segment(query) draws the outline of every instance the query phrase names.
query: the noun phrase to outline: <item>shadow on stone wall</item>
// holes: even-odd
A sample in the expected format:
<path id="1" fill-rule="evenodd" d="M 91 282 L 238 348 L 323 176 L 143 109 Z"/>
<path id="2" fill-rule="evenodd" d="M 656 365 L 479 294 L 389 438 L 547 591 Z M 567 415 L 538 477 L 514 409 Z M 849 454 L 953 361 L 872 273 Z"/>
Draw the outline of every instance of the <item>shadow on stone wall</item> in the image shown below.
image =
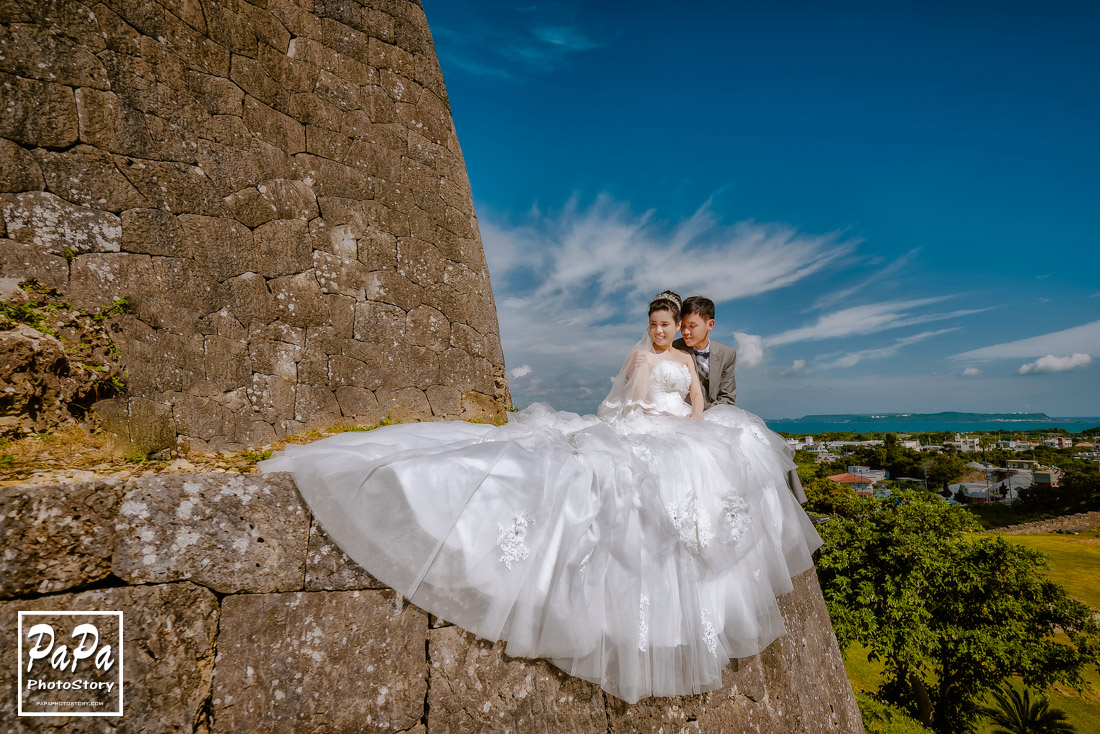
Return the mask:
<path id="1" fill-rule="evenodd" d="M 414 0 L 257 0 L 49 1 L 11 0 L 0 7 L 0 278 L 33 278 L 60 289 L 77 308 L 91 308 L 127 296 L 134 312 L 121 316 L 118 342 L 128 370 L 129 397 L 96 408 L 118 430 L 144 449 L 161 448 L 179 435 L 194 449 L 241 449 L 314 425 L 345 421 L 372 423 L 391 412 L 402 417 L 487 417 L 509 404 L 496 313 L 466 172 L 424 11 Z"/>
<path id="2" fill-rule="evenodd" d="M 118 731 L 239 732 L 243 731 L 594 732 L 680 731 L 779 734 L 863 732 L 862 723 L 813 570 L 795 579 L 795 591 L 779 600 L 789 632 L 759 655 L 733 662 L 725 671 L 723 690 L 696 696 L 645 699 L 631 706 L 541 661 L 509 658 L 502 650 L 405 603 L 347 558 L 314 523 L 289 474 L 259 475 L 180 475 L 0 489 L 0 514 L 5 524 L 5 549 L 0 566 L 0 624 L 15 631 L 17 610 L 123 610 L 125 622 L 125 709 Z M 16 718 L 14 695 L 0 701 L 0 716 L 19 730 L 101 731 L 96 719 Z M 15 690 L 14 666 L 0 666 L 0 688 Z M 1 658 L 15 660 L 15 635 L 3 635 Z"/>

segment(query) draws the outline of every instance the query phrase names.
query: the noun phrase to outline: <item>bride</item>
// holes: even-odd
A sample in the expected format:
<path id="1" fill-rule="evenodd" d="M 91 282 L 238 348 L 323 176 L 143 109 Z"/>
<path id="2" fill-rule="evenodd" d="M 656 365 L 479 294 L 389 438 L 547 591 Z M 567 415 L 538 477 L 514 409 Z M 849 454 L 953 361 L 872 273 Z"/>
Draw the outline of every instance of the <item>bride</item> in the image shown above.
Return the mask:
<path id="1" fill-rule="evenodd" d="M 680 297 L 666 290 L 649 305 L 649 331 L 627 357 L 596 417 L 556 411 L 536 403 L 498 426 L 455 421 L 391 425 L 364 432 L 346 432 L 306 445 L 293 445 L 257 466 L 262 472 L 290 471 L 315 517 L 347 555 L 418 606 L 489 641 L 507 640 L 507 655 L 544 659 L 630 703 L 643 697 L 689 694 L 720 688 L 722 671 L 730 659 L 755 655 L 786 631 L 776 598 L 793 590 L 792 577 L 808 570 L 821 540 L 785 482 L 792 465 L 783 441 L 752 414 L 732 406 L 717 406 L 704 413 L 701 388 L 690 356 L 671 348 L 680 317 Z"/>

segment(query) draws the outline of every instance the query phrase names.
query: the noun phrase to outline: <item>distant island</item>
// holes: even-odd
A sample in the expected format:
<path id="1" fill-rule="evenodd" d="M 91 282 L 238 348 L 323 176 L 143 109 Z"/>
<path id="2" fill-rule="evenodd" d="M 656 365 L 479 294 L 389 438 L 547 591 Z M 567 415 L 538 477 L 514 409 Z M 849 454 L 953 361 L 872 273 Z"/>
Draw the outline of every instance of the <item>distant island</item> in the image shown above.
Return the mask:
<path id="1" fill-rule="evenodd" d="M 1100 427 L 1100 417 L 1051 417 L 1043 412 L 981 413 L 948 411 L 936 413 L 895 413 L 807 415 L 800 418 L 766 419 L 768 426 L 774 431 L 794 434 L 853 433 L 921 433 L 940 432 L 963 433 L 970 431 L 1008 431 L 1012 432 L 1063 429 L 1071 433 L 1087 432 Z"/>
<path id="2" fill-rule="evenodd" d="M 943 423 L 1006 422 L 1045 422 L 1055 420 L 1044 413 L 986 413 L 941 412 L 932 414 L 916 413 L 841 414 L 833 415 L 807 415 L 795 420 L 806 422 L 833 423 L 926 423 L 930 422 Z"/>

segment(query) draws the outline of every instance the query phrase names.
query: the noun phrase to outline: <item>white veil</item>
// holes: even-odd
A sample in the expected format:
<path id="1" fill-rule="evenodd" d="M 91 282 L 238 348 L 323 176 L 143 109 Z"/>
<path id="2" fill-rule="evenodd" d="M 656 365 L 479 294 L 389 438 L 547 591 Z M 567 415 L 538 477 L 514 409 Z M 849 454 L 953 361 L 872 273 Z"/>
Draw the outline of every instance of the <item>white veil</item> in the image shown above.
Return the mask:
<path id="1" fill-rule="evenodd" d="M 619 418 L 624 418 L 636 412 L 646 412 L 656 407 L 647 401 L 652 357 L 656 352 L 647 330 L 642 339 L 634 345 L 624 361 L 610 391 L 597 410 L 597 416 L 604 421 Z"/>

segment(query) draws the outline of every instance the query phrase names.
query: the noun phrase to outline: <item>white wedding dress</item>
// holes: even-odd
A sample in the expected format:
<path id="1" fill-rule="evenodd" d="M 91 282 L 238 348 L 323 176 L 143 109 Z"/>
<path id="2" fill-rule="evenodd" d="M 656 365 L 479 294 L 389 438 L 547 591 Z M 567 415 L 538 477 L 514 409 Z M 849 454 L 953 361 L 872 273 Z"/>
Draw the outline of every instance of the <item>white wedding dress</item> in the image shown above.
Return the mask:
<path id="1" fill-rule="evenodd" d="M 391 425 L 364 432 L 346 432 L 306 445 L 293 445 L 258 465 L 262 472 L 289 471 L 319 523 L 348 556 L 416 605 L 489 641 L 507 639 L 507 655 L 548 659 L 568 673 L 598 684 L 611 694 L 632 703 L 643 697 L 697 693 L 721 687 L 721 672 L 730 659 L 756 654 L 786 630 L 775 598 L 792 590 L 792 577 L 813 567 L 811 554 L 822 541 L 787 486 L 784 476 L 793 466 L 783 441 L 755 415 L 731 406 L 715 406 L 697 421 L 685 399 L 692 379 L 688 367 L 668 359 L 649 369 L 643 409 L 615 411 L 603 418 L 556 411 L 540 403 L 514 414 L 501 426 L 455 421 Z"/>

